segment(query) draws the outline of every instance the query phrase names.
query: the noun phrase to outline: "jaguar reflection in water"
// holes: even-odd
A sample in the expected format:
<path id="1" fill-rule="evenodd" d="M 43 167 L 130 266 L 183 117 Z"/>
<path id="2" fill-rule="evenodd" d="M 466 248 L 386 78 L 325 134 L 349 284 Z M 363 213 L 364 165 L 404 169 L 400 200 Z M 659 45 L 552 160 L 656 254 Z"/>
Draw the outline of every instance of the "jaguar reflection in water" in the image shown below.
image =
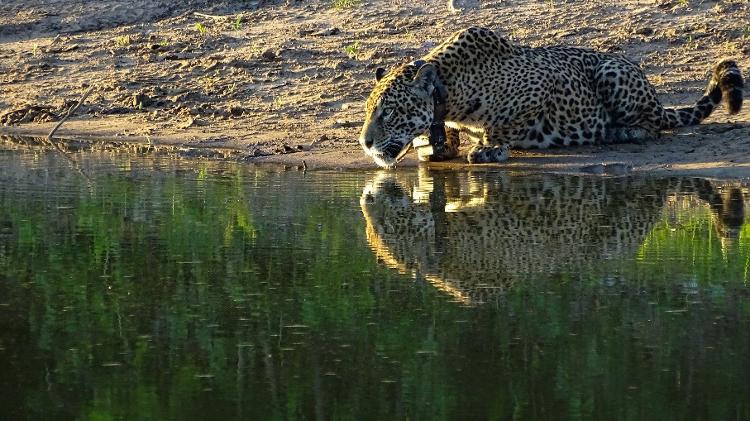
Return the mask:
<path id="1" fill-rule="evenodd" d="M 382 263 L 403 273 L 422 278 L 459 301 L 470 305 L 485 302 L 530 275 L 561 273 L 567 271 L 586 272 L 619 258 L 633 258 L 655 226 L 682 200 L 689 200 L 710 208 L 715 230 L 725 248 L 733 248 L 745 215 L 743 187 L 731 184 L 719 185 L 705 179 L 689 178 L 609 178 L 548 175 L 517 177 L 492 172 L 464 173 L 443 172 L 421 168 L 417 178 L 404 174 L 384 172 L 378 174 L 365 188 L 359 201 L 366 223 L 366 236 L 370 247 Z"/>

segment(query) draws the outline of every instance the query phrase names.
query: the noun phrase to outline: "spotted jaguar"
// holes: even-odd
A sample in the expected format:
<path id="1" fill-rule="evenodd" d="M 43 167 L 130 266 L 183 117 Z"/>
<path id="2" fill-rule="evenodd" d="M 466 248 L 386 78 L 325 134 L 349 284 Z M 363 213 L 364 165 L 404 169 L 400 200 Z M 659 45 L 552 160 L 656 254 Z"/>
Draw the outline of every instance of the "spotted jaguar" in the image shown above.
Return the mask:
<path id="1" fill-rule="evenodd" d="M 381 68 L 376 70 L 376 84 L 366 102 L 366 117 L 360 136 L 361 147 L 380 166 L 391 167 L 406 155 L 415 138 L 445 131 L 445 143 L 428 158 L 432 161 L 452 159 L 458 155 L 460 132 L 465 133 L 474 143 L 467 156 L 470 163 L 502 162 L 508 159 L 511 147 L 527 149 L 601 143 L 642 142 L 657 137 L 660 131 L 698 124 L 710 115 L 722 99 L 730 115 L 739 112 L 742 105 L 744 82 L 736 62 L 729 59 L 721 60 L 714 66 L 705 93 L 694 105 L 681 108 L 666 108 L 661 104 L 654 89 L 638 65 L 621 56 L 587 49 L 558 46 L 532 48 L 513 44 L 490 29 L 473 27 L 455 33 L 421 59 L 387 71 Z"/>

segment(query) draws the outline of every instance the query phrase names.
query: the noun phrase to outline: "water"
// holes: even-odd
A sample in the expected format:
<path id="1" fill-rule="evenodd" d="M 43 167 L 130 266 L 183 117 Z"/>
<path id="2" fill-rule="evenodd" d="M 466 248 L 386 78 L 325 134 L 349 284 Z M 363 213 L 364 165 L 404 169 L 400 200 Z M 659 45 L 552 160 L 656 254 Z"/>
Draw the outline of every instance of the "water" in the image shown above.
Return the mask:
<path id="1" fill-rule="evenodd" d="M 55 154 L 0 151 L 0 419 L 157 419 L 570 419 L 750 419 L 750 295 L 747 283 L 750 260 L 750 230 L 745 222 L 747 187 L 735 182 L 694 179 L 519 176 L 484 171 L 306 172 L 264 167 L 99 154 L 77 156 L 77 166 Z"/>

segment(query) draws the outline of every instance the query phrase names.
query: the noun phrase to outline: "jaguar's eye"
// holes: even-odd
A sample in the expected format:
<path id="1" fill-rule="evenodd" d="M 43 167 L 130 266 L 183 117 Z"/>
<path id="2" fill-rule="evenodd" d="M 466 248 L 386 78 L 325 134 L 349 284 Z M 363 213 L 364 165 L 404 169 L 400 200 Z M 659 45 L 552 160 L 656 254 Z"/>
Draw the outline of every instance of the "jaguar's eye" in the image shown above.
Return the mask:
<path id="1" fill-rule="evenodd" d="M 384 119 L 388 119 L 393 115 L 394 111 L 394 109 L 392 108 L 384 108 L 382 115 Z"/>

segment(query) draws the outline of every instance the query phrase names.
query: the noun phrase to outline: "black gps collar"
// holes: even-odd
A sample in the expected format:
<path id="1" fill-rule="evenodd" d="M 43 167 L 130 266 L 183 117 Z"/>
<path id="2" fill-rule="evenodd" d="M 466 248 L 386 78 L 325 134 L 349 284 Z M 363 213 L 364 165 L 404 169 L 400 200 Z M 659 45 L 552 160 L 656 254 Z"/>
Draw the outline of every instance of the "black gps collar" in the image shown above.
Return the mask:
<path id="1" fill-rule="evenodd" d="M 430 127 L 429 140 L 435 152 L 441 151 L 445 144 L 447 138 L 445 128 L 445 117 L 447 112 L 446 107 L 447 91 L 441 80 L 436 76 L 432 86 L 434 87 L 433 94 L 434 117 Z M 412 64 L 418 69 L 425 65 L 427 61 L 421 60 L 417 60 Z"/>

